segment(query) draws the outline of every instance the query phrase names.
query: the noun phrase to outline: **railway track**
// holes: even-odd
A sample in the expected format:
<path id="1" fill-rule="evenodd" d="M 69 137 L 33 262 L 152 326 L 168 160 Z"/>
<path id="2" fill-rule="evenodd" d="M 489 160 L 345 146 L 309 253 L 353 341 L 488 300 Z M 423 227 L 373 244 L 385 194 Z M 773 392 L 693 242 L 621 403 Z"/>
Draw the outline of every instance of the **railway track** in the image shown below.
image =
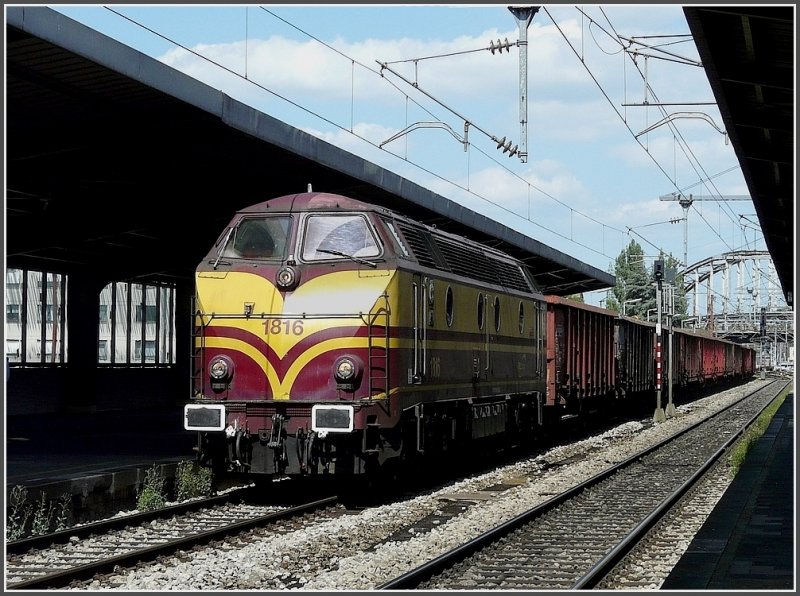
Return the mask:
<path id="1" fill-rule="evenodd" d="M 374 589 L 437 555 L 474 539 L 478 533 L 511 519 L 619 462 L 666 438 L 681 432 L 751 392 L 753 386 L 734 390 L 698 402 L 696 406 L 679 408 L 677 416 L 658 426 L 648 420 L 628 422 L 619 427 L 574 443 L 566 443 L 530 459 L 446 484 L 437 489 L 403 496 L 399 501 L 363 508 L 338 508 L 329 515 L 309 515 L 265 526 L 262 530 L 234 535 L 193 548 L 168 551 L 152 562 L 108 570 L 89 579 L 69 582 L 70 589 L 145 591 L 190 590 L 266 590 L 309 589 L 313 590 Z M 689 541 L 705 517 L 700 513 L 693 533 L 681 520 L 678 532 L 662 523 L 648 538 L 651 559 L 645 565 L 650 576 L 641 574 L 640 547 L 597 587 L 604 589 L 647 587 L 655 589 L 672 568 L 670 557 L 682 551 L 680 545 L 687 535 Z M 704 487 L 695 491 L 707 500 L 713 491 Z M 754 386 L 765 387 L 765 381 L 754 381 Z M 301 490 L 294 497 L 306 495 L 308 490 Z"/>
<path id="2" fill-rule="evenodd" d="M 597 586 L 610 572 L 714 465 L 762 411 L 787 385 L 778 381 L 760 388 L 716 415 L 626 460 L 438 557 L 381 585 L 378 589 L 508 589 L 584 589 Z"/>
<path id="3" fill-rule="evenodd" d="M 270 505 L 255 505 L 232 501 L 228 495 L 175 506 L 156 511 L 107 520 L 67 530 L 56 534 L 13 542 L 7 545 L 6 568 L 6 589 L 38 589 L 59 588 L 117 570 L 232 536 L 238 535 L 325 508 L 331 516 L 339 514 L 332 508 L 338 497 L 329 497 L 293 507 Z"/>
<path id="4" fill-rule="evenodd" d="M 246 501 L 252 496 L 252 489 L 243 488 L 222 494 L 188 501 L 148 511 L 140 511 L 125 515 L 120 515 L 70 527 L 62 530 L 42 535 L 37 535 L 6 542 L 6 554 L 19 555 L 37 549 L 47 547 L 53 544 L 65 543 L 75 538 L 82 538 L 105 533 L 128 526 L 142 524 L 155 520 L 188 513 L 217 505 L 238 501 Z"/>

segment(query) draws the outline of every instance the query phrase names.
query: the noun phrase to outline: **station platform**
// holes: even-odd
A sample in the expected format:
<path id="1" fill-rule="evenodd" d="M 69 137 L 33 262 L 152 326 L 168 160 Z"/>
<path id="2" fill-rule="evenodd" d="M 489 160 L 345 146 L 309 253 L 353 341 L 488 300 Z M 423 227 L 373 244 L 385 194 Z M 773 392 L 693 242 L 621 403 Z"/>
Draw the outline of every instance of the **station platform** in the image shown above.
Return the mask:
<path id="1" fill-rule="evenodd" d="M 10 416 L 6 418 L 5 482 L 7 494 L 16 486 L 26 487 L 29 501 L 38 501 L 43 493 L 46 499 L 59 499 L 65 494 L 71 494 L 74 522 L 86 522 L 135 507 L 136 492 L 149 468 L 158 465 L 169 486 L 173 481 L 178 462 L 195 459 L 196 434 L 183 430 L 183 406 L 156 410 L 107 411 L 81 414 L 74 413 Z"/>
<path id="2" fill-rule="evenodd" d="M 787 396 L 762 437 L 749 453 L 739 472 L 662 586 L 661 590 L 793 590 L 795 586 L 796 555 L 795 546 L 795 504 L 796 492 L 794 418 L 794 396 L 792 392 Z"/>

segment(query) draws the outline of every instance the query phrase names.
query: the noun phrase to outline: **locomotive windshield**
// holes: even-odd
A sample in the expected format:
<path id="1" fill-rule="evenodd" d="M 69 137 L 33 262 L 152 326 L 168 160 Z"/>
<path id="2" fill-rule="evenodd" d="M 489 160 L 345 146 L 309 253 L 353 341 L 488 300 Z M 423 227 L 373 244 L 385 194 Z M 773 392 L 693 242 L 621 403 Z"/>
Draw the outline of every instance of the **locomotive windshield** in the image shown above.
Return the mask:
<path id="1" fill-rule="evenodd" d="M 368 224 L 366 218 L 360 215 L 312 215 L 307 218 L 306 222 L 302 253 L 302 258 L 307 261 L 322 260 L 352 257 L 377 257 L 380 253 L 380 248 L 375 237 Z"/>
<path id="2" fill-rule="evenodd" d="M 229 236 L 226 245 L 220 256 L 227 258 L 268 259 L 274 258 L 279 259 L 284 257 L 286 249 L 288 233 L 290 226 L 291 218 L 286 216 L 271 216 L 273 217 L 253 218 L 243 219 Z"/>

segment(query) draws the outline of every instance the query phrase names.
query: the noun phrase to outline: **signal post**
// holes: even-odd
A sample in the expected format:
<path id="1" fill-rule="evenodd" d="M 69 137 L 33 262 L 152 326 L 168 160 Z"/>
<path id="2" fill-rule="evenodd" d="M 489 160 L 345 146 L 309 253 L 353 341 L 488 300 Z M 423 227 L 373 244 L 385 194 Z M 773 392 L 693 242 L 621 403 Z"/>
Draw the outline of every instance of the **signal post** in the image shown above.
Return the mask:
<path id="1" fill-rule="evenodd" d="M 664 276 L 664 263 L 663 259 L 657 259 L 654 263 L 654 276 L 656 284 L 656 294 L 657 314 L 655 346 L 656 408 L 653 417 L 653 422 L 663 422 L 667 419 L 665 412 L 661 405 L 661 396 L 663 376 L 662 371 L 663 360 L 662 355 L 662 328 L 661 324 L 662 316 L 662 284 Z"/>

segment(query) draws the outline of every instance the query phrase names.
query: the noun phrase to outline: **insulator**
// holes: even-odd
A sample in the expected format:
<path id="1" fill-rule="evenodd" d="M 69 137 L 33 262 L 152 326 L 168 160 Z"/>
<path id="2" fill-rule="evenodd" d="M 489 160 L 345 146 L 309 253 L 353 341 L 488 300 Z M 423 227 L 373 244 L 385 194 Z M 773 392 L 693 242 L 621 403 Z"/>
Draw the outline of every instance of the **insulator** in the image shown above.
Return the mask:
<path id="1" fill-rule="evenodd" d="M 497 50 L 501 55 L 504 48 L 508 52 L 510 52 L 510 42 L 506 37 L 504 41 L 502 41 L 498 38 L 495 46 L 494 40 L 490 41 L 490 44 L 489 48 L 492 54 Z"/>

